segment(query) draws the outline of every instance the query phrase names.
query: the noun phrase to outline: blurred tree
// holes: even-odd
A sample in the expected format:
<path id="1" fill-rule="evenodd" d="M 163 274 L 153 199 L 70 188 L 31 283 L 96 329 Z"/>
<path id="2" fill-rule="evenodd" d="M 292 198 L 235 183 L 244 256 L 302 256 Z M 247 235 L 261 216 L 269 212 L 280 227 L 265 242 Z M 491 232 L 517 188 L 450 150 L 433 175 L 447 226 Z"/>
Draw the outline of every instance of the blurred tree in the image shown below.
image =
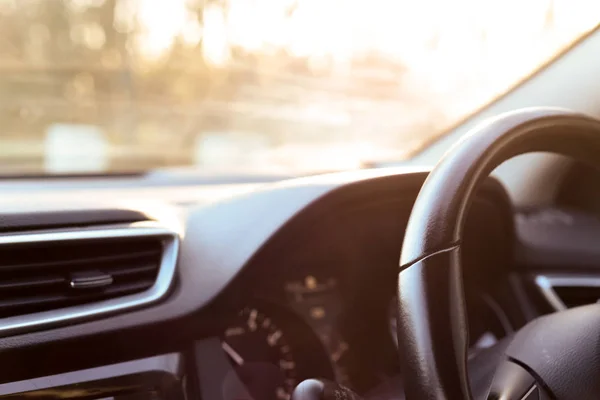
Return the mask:
<path id="1" fill-rule="evenodd" d="M 102 124 L 109 120 L 122 119 L 130 121 L 123 126 L 128 130 L 135 129 L 131 124 L 131 113 L 146 113 L 151 120 L 154 114 L 152 103 L 192 107 L 208 97 L 226 98 L 234 85 L 228 85 L 228 72 L 209 68 L 202 55 L 202 41 L 191 42 L 180 35 L 158 60 L 147 60 L 137 52 L 135 47 L 139 32 L 134 24 L 127 29 L 120 28 L 117 14 L 119 6 L 135 4 L 126 0 L 34 0 L 0 8 L 0 120 L 9 131 L 39 135 L 47 124 L 59 122 L 74 122 Z M 203 21 L 204 1 L 187 1 L 190 20 L 200 31 Z M 37 115 L 35 124 L 31 123 L 31 115 Z M 127 12 L 135 14 L 135 9 L 130 7 Z M 37 113 L 30 112 L 32 108 L 39 109 Z M 128 15 L 128 19 L 135 19 L 135 15 Z"/>
<path id="2" fill-rule="evenodd" d="M 3 134 L 40 140 L 49 125 L 57 123 L 76 123 L 97 125 L 111 135 L 112 144 L 155 149 L 164 154 L 168 149 L 193 151 L 193 141 L 202 131 L 252 131 L 284 140 L 305 135 L 325 137 L 331 130 L 330 126 L 301 117 L 307 114 L 307 104 L 330 109 L 325 114 L 345 108 L 363 108 L 363 100 L 352 103 L 352 98 L 366 96 L 386 100 L 398 95 L 398 85 L 389 84 L 394 79 L 398 82 L 404 73 L 402 65 L 393 64 L 376 55 L 355 61 L 350 70 L 364 70 L 361 77 L 355 74 L 342 77 L 348 82 L 335 82 L 329 60 L 322 69 L 315 68 L 314 59 L 295 56 L 284 48 L 272 44 L 263 52 L 233 47 L 228 50 L 227 65 L 207 62 L 205 51 L 208 46 L 203 37 L 208 7 L 220 7 L 227 15 L 228 0 L 186 0 L 185 18 L 172 40 L 162 53 L 150 57 L 143 52 L 144 26 L 138 6 L 167 0 L 149 0 L 145 3 L 132 0 L 0 0 L 0 124 Z M 293 19 L 300 2 L 291 1 L 281 11 L 281 18 Z M 262 23 L 259 16 L 254 16 L 249 29 Z"/>

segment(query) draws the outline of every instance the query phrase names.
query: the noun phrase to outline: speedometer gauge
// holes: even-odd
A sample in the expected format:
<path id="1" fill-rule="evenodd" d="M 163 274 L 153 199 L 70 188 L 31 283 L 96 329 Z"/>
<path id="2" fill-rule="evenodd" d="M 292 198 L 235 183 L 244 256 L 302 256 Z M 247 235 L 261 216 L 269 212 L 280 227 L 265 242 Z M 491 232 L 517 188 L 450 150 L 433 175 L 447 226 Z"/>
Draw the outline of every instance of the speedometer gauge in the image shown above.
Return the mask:
<path id="1" fill-rule="evenodd" d="M 236 318 L 224 332 L 221 343 L 223 351 L 227 354 L 235 368 L 237 374 L 253 398 L 264 400 L 287 400 L 298 381 L 295 359 L 290 345 L 283 330 L 272 317 L 266 315 L 255 308 L 248 307 L 239 312 Z"/>

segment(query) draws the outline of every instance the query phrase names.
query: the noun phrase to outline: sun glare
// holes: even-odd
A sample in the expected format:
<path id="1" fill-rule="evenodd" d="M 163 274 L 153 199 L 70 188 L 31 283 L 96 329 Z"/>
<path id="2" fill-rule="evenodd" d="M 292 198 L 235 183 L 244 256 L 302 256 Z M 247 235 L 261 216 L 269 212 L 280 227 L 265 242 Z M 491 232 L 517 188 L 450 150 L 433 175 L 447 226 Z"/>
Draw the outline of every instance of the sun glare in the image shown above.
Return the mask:
<path id="1" fill-rule="evenodd" d="M 140 51 L 145 55 L 151 57 L 155 57 L 168 50 L 177 35 L 181 33 L 187 19 L 187 14 L 185 0 L 138 0 L 138 8 L 137 19 L 141 26 L 143 33 L 140 42 Z"/>
<path id="2" fill-rule="evenodd" d="M 501 93 L 574 40 L 597 25 L 600 12 L 600 3 L 587 0 L 418 0 L 226 0 L 206 3 L 200 22 L 191 16 L 185 0 L 131 0 L 139 2 L 138 20 L 144 29 L 141 45 L 142 53 L 149 57 L 158 57 L 169 48 L 178 35 L 195 44 L 202 38 L 202 54 L 207 63 L 226 68 L 234 48 L 265 56 L 285 53 L 308 60 L 307 65 L 315 70 L 324 68 L 334 77 L 348 78 L 352 72 L 354 59 L 376 54 L 403 68 L 402 91 L 426 100 L 430 108 L 440 110 L 439 123 L 445 127 L 448 121 L 455 121 Z M 261 60 L 260 68 L 271 68 L 267 57 Z"/>
<path id="3" fill-rule="evenodd" d="M 600 3 L 587 0 L 455 0 L 450 2 L 443 0 L 230 0 L 220 3 L 209 3 L 204 10 L 202 29 L 196 19 L 190 17 L 185 0 L 133 0 L 138 2 L 138 20 L 143 29 L 140 51 L 147 56 L 156 57 L 168 49 L 178 35 L 192 42 L 204 41 L 203 54 L 209 62 L 219 65 L 226 63 L 232 46 L 241 47 L 247 51 L 268 53 L 282 49 L 293 55 L 304 57 L 330 57 L 342 64 L 359 55 L 375 51 L 402 62 L 418 76 L 424 76 L 437 82 L 439 91 L 454 90 L 447 82 L 447 76 L 458 76 L 466 71 L 478 74 L 480 69 L 486 69 L 486 76 L 494 76 L 496 81 L 502 81 L 497 74 L 513 76 L 523 65 L 538 62 L 541 54 L 555 51 L 557 40 L 565 43 L 597 24 Z M 552 29 L 547 29 L 548 18 L 552 18 Z M 554 9 L 551 17 L 546 11 L 551 5 Z M 444 63 L 443 72 L 438 66 L 440 62 Z"/>

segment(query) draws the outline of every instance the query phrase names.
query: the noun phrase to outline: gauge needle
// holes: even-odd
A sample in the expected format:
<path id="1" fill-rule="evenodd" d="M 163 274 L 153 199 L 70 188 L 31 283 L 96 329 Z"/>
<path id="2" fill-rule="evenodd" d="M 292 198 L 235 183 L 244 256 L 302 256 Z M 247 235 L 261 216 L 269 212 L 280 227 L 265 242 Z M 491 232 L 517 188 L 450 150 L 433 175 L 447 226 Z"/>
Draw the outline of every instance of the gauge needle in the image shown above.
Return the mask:
<path id="1" fill-rule="evenodd" d="M 244 364 L 244 360 L 228 343 L 224 342 L 222 342 L 222 348 L 233 360 L 237 365 L 241 366 Z"/>

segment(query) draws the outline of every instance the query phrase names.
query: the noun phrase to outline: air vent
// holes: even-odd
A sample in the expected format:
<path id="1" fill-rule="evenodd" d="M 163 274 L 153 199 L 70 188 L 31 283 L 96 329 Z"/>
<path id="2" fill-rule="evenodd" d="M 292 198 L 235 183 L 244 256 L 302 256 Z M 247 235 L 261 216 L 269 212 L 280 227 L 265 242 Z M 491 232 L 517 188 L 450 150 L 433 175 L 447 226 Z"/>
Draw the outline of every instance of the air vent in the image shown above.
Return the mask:
<path id="1" fill-rule="evenodd" d="M 600 299 L 600 276 L 562 276 L 558 275 L 542 276 L 536 276 L 535 282 L 548 302 L 558 311 L 589 304 L 597 303 Z"/>
<path id="2" fill-rule="evenodd" d="M 49 231 L 0 236 L 0 332 L 82 318 L 90 317 L 144 305 L 157 300 L 166 294 L 173 278 L 177 247 L 177 236 L 169 230 L 150 223 L 136 223 L 132 225 L 58 231 Z"/>
<path id="3" fill-rule="evenodd" d="M 0 318 L 15 315 L 20 315 L 83 304 L 99 300 L 117 297 L 144 291 L 148 289 L 154 284 L 158 272 L 162 254 L 162 245 L 159 238 L 127 238 L 122 240 L 108 239 L 99 239 L 83 242 L 42 243 L 14 245 L 2 250 L 0 254 Z"/>

